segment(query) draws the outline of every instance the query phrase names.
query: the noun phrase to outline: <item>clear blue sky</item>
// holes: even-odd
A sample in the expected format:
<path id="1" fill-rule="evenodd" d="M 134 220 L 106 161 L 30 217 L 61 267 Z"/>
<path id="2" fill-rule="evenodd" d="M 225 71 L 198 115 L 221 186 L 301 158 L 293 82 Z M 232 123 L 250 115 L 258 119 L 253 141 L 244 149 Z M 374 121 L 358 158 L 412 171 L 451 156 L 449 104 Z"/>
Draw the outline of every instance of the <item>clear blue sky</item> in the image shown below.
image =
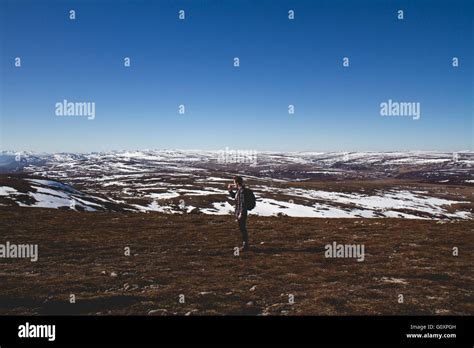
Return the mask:
<path id="1" fill-rule="evenodd" d="M 289 150 L 340 151 L 375 150 L 444 150 L 453 151 L 473 149 L 473 1 L 424 1 L 214 0 L 104 1 L 0 0 L 1 78 L 0 88 L 1 106 L 1 150 L 66 151 L 93 151 L 148 148 Z M 93 102 L 97 105 L 95 119 L 55 116 L 55 104 L 63 100 Z M 380 103 L 389 100 L 421 103 L 421 118 L 416 121 L 408 117 L 380 117 Z M 460 58 L 460 66 L 455 69 L 450 65 L 453 55 Z M 296 20 L 288 21 L 288 9 L 296 10 Z M 22 57 L 22 68 L 14 68 L 14 57 Z M 178 104 L 186 104 L 186 115 L 178 115 Z M 341 59 L 346 56 L 350 58 L 350 68 L 343 68 Z M 178 21 L 179 9 L 186 10 L 186 21 Z M 123 59 L 131 56 L 131 68 L 123 68 Z M 76 21 L 68 20 L 69 9 L 76 10 Z M 397 20 L 397 9 L 404 9 L 405 20 Z M 296 115 L 288 115 L 288 104 L 295 104 Z M 240 57 L 241 67 L 233 68 L 233 57 Z"/>

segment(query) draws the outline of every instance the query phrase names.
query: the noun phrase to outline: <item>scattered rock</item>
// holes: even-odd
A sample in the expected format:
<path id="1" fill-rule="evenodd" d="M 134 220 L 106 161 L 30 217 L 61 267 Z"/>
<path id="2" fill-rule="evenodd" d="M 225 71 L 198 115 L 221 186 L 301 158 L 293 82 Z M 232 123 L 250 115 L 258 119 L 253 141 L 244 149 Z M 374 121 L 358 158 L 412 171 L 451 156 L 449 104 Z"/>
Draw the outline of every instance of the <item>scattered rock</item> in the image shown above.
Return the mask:
<path id="1" fill-rule="evenodd" d="M 406 279 L 391 277 L 382 277 L 380 280 L 384 282 L 391 283 L 399 284 L 403 284 L 405 285 L 409 283 L 405 280 Z"/>
<path id="2" fill-rule="evenodd" d="M 210 292 L 202 291 L 204 292 L 199 292 L 199 295 L 203 296 L 204 295 L 212 294 L 214 292 Z"/>
<path id="3" fill-rule="evenodd" d="M 443 314 L 445 315 L 451 312 L 449 309 L 438 309 L 434 312 L 437 314 Z"/>
<path id="4" fill-rule="evenodd" d="M 168 312 L 166 309 L 154 309 L 156 310 L 152 310 L 148 311 L 148 315 L 165 314 Z"/>

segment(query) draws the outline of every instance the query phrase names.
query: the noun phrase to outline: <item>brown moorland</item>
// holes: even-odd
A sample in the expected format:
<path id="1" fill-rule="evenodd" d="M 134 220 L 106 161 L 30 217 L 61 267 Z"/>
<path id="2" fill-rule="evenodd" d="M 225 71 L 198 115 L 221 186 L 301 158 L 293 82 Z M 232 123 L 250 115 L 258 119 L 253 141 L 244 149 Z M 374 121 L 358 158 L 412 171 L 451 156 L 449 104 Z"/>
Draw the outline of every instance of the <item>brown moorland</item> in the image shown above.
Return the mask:
<path id="1" fill-rule="evenodd" d="M 251 217 L 249 223 L 252 251 L 235 256 L 233 248 L 239 245 L 240 237 L 232 217 L 195 214 L 180 215 L 96 212 L 92 213 L 34 208 L 0 207 L 0 243 L 39 244 L 39 258 L 36 263 L 26 259 L 0 259 L 0 314 L 67 315 L 378 315 L 386 314 L 403 315 L 470 315 L 474 314 L 472 257 L 474 244 L 472 221 L 440 221 L 393 219 L 340 219 L 269 217 Z M 325 258 L 324 246 L 335 242 L 365 245 L 365 261 L 359 262 L 353 258 Z M 459 247 L 459 256 L 453 256 L 453 247 Z M 71 293 L 76 297 L 76 303 L 69 303 Z M 125 256 L 125 247 L 130 247 L 131 255 Z M 289 303 L 290 294 L 294 296 L 294 304 Z M 184 303 L 180 303 L 180 294 L 184 294 Z M 399 294 L 403 294 L 403 303 L 399 303 Z"/>

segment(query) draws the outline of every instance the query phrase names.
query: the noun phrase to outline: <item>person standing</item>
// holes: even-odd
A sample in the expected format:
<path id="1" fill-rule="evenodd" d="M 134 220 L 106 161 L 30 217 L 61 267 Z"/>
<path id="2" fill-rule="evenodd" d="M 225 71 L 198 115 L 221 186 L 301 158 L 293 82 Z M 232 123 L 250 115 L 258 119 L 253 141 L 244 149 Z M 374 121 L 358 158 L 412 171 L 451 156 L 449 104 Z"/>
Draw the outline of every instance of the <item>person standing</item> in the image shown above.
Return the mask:
<path id="1" fill-rule="evenodd" d="M 243 183 L 243 178 L 239 176 L 235 176 L 233 179 L 234 183 L 228 185 L 228 188 L 230 196 L 235 199 L 235 214 L 242 237 L 242 241 L 243 239 L 241 250 L 244 251 L 249 251 L 248 235 L 247 226 L 246 227 L 247 222 L 248 212 L 246 207 L 245 196 L 245 187 Z"/>

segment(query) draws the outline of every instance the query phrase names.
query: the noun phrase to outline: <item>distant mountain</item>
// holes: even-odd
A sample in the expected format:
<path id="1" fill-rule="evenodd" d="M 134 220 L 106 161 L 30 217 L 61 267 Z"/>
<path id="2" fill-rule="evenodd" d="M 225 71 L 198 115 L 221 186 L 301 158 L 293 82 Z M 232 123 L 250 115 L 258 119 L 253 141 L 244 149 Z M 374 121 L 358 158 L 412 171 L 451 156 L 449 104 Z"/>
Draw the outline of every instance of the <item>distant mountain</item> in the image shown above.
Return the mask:
<path id="1" fill-rule="evenodd" d="M 474 152 L 451 153 L 445 152 L 387 152 L 333 153 L 303 152 L 281 153 L 275 152 L 237 153 L 230 150 L 218 151 L 145 150 L 81 154 L 61 153 L 56 154 L 2 153 L 0 158 L 6 159 L 4 168 L 14 168 L 0 178 L 0 204 L 9 205 L 13 204 L 68 209 L 72 200 L 77 204 L 75 210 L 94 210 L 181 213 L 228 214 L 232 212 L 232 201 L 228 195 L 226 186 L 235 174 L 242 175 L 255 192 L 259 200 L 256 209 L 251 213 L 265 216 L 280 215 L 318 217 L 392 217 L 415 218 L 472 218 Z"/>
<path id="2" fill-rule="evenodd" d="M 34 165 L 44 165 L 50 155 L 44 154 L 36 154 L 29 152 L 5 152 L 0 152 L 0 173 L 4 173 L 21 172 L 25 166 Z"/>

